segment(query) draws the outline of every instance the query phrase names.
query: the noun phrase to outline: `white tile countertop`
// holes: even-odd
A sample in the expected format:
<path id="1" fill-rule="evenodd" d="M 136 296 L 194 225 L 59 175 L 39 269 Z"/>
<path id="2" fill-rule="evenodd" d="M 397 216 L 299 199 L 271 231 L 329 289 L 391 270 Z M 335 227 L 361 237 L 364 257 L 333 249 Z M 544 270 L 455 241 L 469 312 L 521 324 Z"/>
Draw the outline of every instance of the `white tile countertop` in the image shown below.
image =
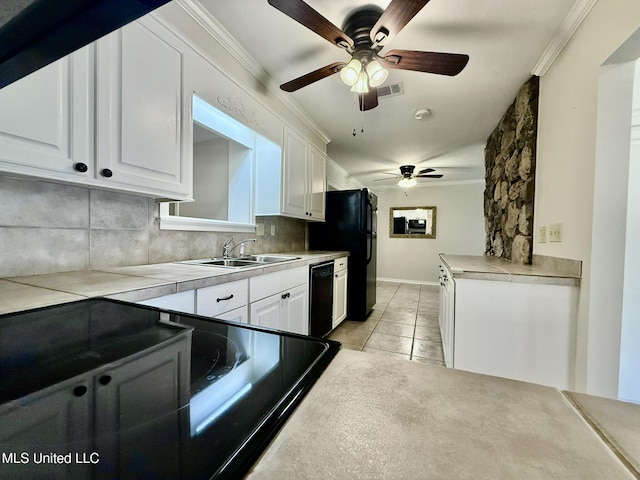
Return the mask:
<path id="1" fill-rule="evenodd" d="M 600 431 L 591 426 L 569 400 L 567 394 L 549 387 L 411 362 L 380 355 L 342 349 L 250 472 L 248 479 L 420 479 L 580 479 L 608 480 L 637 478 L 636 463 L 626 460 L 611 443 L 603 441 Z M 606 421 L 622 412 L 633 419 L 637 427 L 640 406 L 600 398 L 603 403 L 591 406 L 614 438 L 621 430 L 622 422 Z M 624 453 L 638 454 L 640 431 L 627 428 L 621 443 L 632 446 Z"/>
<path id="2" fill-rule="evenodd" d="M 576 260 L 561 259 L 534 255 L 532 265 L 514 263 L 507 259 L 491 256 L 454 255 L 440 254 L 440 259 L 450 271 L 454 278 L 461 278 L 482 280 L 562 285 L 579 286 L 581 274 L 581 262 Z"/>
<path id="3" fill-rule="evenodd" d="M 45 306 L 59 304 L 92 297 L 106 297 L 133 302 L 214 285 L 330 260 L 348 255 L 348 252 L 302 251 L 300 252 L 283 252 L 278 254 L 300 257 L 295 260 L 240 269 L 237 270 L 211 266 L 187 264 L 178 262 L 158 264 L 107 268 L 96 270 L 67 272 L 5 278 L 0 280 L 0 314 L 10 313 Z"/>

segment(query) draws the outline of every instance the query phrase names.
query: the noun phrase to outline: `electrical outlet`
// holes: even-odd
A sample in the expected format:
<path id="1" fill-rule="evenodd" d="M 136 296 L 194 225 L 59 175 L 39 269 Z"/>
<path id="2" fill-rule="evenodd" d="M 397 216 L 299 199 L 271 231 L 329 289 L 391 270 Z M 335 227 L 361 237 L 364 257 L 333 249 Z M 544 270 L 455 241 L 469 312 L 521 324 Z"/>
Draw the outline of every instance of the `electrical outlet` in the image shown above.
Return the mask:
<path id="1" fill-rule="evenodd" d="M 264 236 L 264 224 L 258 223 L 256 226 L 256 235 L 259 236 Z"/>
<path id="2" fill-rule="evenodd" d="M 271 225 L 271 234 L 272 236 L 276 235 L 276 227 L 275 225 Z"/>
<path id="3" fill-rule="evenodd" d="M 563 224 L 561 223 L 556 223 L 558 224 L 553 224 L 549 225 L 549 230 L 548 234 L 550 243 L 551 242 L 562 242 L 563 240 Z"/>
<path id="4" fill-rule="evenodd" d="M 543 226 L 539 227 L 539 242 L 542 243 L 546 243 L 547 241 L 547 228 L 546 226 Z"/>

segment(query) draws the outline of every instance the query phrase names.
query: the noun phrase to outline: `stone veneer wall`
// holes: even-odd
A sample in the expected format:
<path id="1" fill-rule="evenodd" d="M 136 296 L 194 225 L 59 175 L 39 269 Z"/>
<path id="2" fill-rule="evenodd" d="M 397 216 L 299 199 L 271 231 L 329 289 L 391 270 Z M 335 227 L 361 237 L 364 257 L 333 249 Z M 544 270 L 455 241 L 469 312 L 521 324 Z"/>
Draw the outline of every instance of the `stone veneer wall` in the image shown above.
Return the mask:
<path id="1" fill-rule="evenodd" d="M 515 100 L 488 139 L 485 151 L 485 183 L 484 204 L 486 243 L 485 254 L 509 259 L 516 263 L 531 264 L 533 240 L 533 217 L 535 182 L 535 166 L 538 106 L 539 78 L 534 76 L 522 86 Z"/>
<path id="2" fill-rule="evenodd" d="M 243 233 L 174 231 L 160 230 L 158 222 L 159 206 L 153 199 L 136 195 L 91 189 L 86 187 L 60 184 L 46 181 L 0 175 L 0 277 L 5 277 L 170 262 L 221 255 L 223 242 L 231 235 L 236 235 L 236 241 L 256 237 L 258 242 L 245 244 L 247 253 L 294 251 L 304 250 L 306 242 L 306 221 L 285 217 L 258 217 L 257 222 L 264 224 L 265 236 Z M 272 224 L 277 234 L 270 235 Z"/>

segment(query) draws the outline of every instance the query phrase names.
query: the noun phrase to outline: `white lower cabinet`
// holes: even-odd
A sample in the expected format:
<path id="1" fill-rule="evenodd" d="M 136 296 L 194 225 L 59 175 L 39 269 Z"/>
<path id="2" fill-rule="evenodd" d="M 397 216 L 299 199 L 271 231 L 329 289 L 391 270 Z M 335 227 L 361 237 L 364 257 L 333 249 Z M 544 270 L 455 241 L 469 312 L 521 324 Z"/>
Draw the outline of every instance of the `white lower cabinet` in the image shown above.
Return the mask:
<path id="1" fill-rule="evenodd" d="M 272 273 L 260 275 L 246 279 L 178 293 L 138 302 L 140 304 L 179 312 L 190 313 L 223 320 L 267 327 L 298 334 L 309 335 L 309 270 L 307 266 L 303 266 Z M 340 309 L 346 316 L 346 262 L 345 260 L 344 285 L 341 289 L 341 293 L 345 305 Z"/>
<path id="2" fill-rule="evenodd" d="M 565 285 L 457 278 L 445 267 L 441 274 L 441 299 L 440 322 L 446 365 L 453 368 L 545 385 L 561 389 L 572 389 L 572 366 L 574 355 L 574 320 L 577 307 L 578 287 Z"/>
<path id="3" fill-rule="evenodd" d="M 309 267 L 303 266 L 250 278 L 249 297 L 250 295 L 249 316 L 250 324 L 306 335 L 309 333 Z"/>
<path id="4" fill-rule="evenodd" d="M 444 267 L 440 265 L 440 293 L 439 316 L 439 321 L 444 357 L 445 365 L 450 368 L 454 367 L 454 338 L 455 316 L 455 293 L 454 282 L 450 272 Z"/>
<path id="5" fill-rule="evenodd" d="M 308 285 L 299 285 L 284 292 L 278 293 L 264 299 L 254 302 L 250 306 L 250 314 L 251 324 L 285 331 L 304 335 L 308 335 Z"/>
<path id="6" fill-rule="evenodd" d="M 346 317 L 347 313 L 347 286 L 348 272 L 347 267 L 348 257 L 345 256 L 335 260 L 334 265 L 333 303 L 332 328 L 336 328 Z"/>

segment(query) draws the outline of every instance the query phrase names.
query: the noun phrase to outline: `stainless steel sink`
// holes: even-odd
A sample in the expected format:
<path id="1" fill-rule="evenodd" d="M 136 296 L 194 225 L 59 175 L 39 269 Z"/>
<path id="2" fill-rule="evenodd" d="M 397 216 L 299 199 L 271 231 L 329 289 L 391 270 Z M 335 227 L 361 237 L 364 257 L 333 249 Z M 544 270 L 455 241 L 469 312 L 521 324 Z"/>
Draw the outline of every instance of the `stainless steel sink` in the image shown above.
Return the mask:
<path id="1" fill-rule="evenodd" d="M 247 267 L 256 266 L 259 262 L 242 260 L 232 259 L 211 259 L 213 260 L 197 261 L 197 264 L 203 265 L 207 265 L 227 267 Z"/>
<path id="2" fill-rule="evenodd" d="M 240 257 L 240 260 L 246 260 L 258 262 L 263 263 L 277 263 L 287 261 L 295 260 L 300 258 L 300 257 L 280 255 L 273 255 L 266 254 L 262 255 L 251 255 Z"/>
<path id="3" fill-rule="evenodd" d="M 266 264 L 270 264 L 284 262 L 299 259 L 300 257 L 280 255 L 272 255 L 267 254 L 263 255 L 251 255 L 235 258 L 215 258 L 184 261 L 178 263 L 197 265 L 211 266 L 227 268 L 245 268 L 263 266 Z"/>

